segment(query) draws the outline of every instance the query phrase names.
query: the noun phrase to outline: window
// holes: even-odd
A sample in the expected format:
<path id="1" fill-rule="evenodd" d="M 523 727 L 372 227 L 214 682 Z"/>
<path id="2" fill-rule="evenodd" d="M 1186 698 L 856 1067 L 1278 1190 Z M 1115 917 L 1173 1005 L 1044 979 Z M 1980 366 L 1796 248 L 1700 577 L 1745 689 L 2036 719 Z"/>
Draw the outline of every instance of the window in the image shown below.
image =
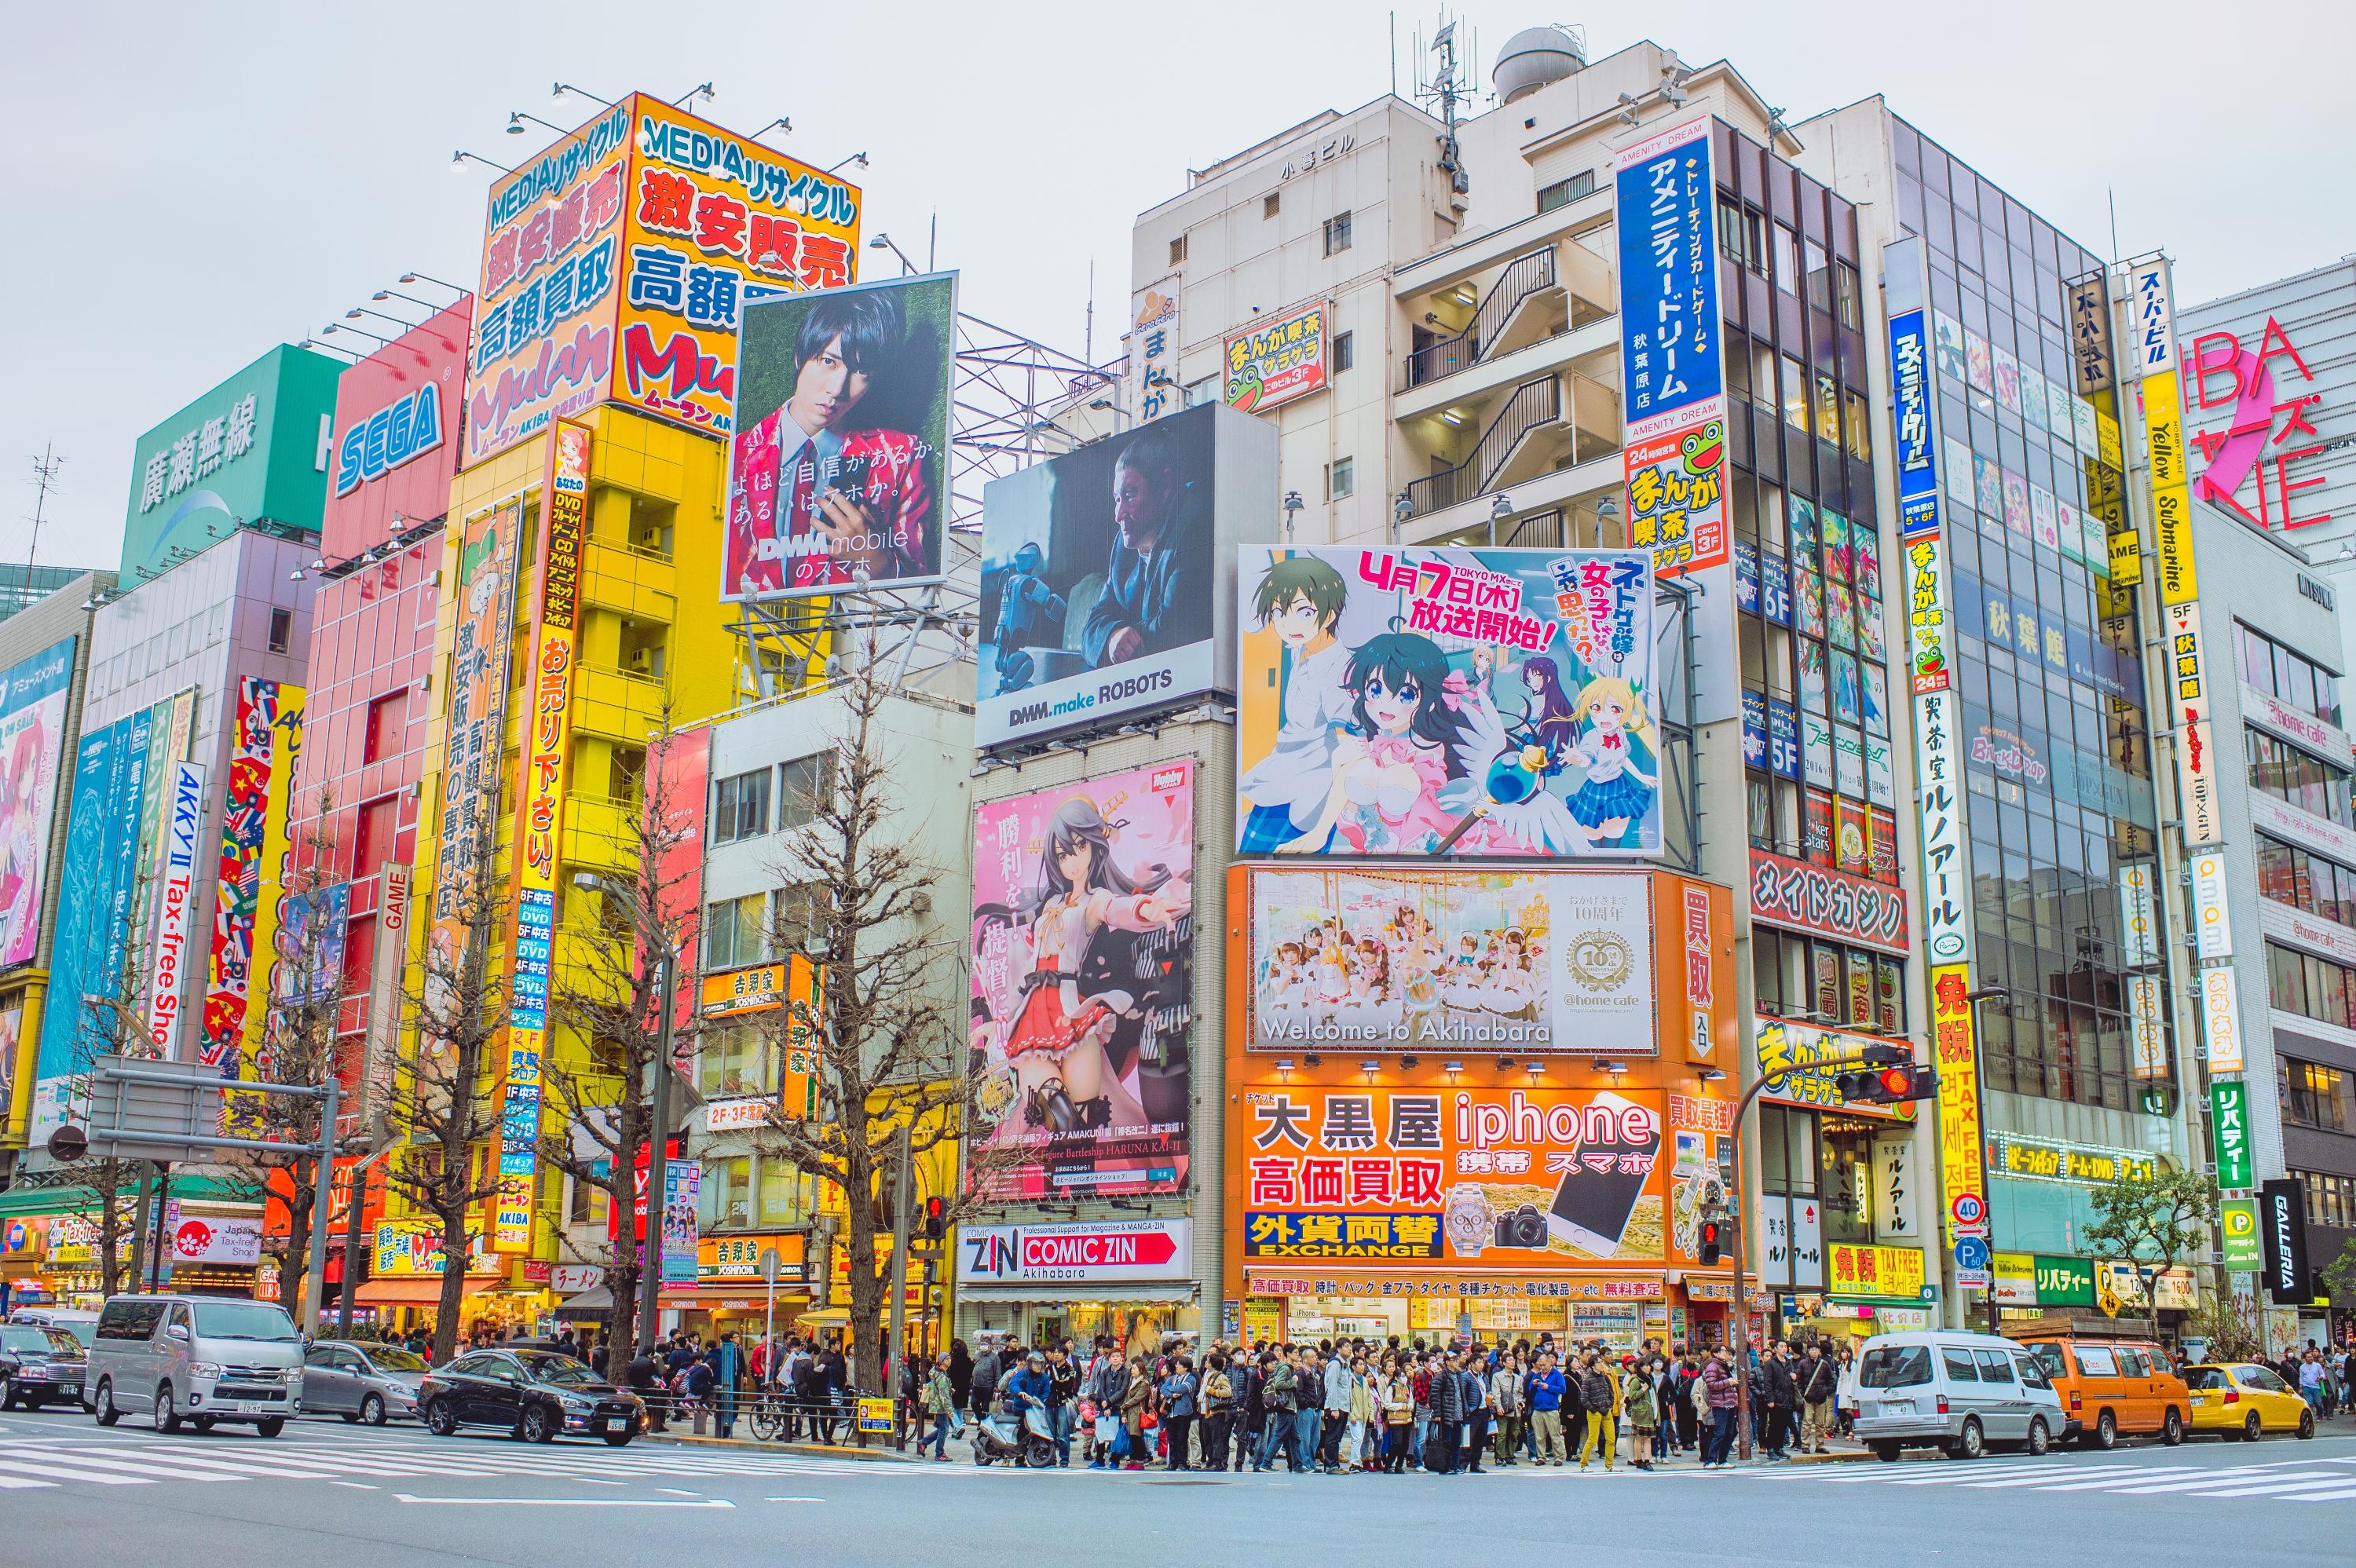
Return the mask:
<path id="1" fill-rule="evenodd" d="M 1332 373 L 1337 374 L 1350 370 L 1354 365 L 1354 332 L 1343 332 L 1335 335 L 1333 340 L 1330 354 Z"/>
<path id="2" fill-rule="evenodd" d="M 1776 386 L 1776 357 L 1772 347 L 1764 342 L 1754 342 L 1752 346 L 1751 398 L 1756 406 L 1771 412 L 1778 407 Z"/>
<path id="3" fill-rule="evenodd" d="M 1815 434 L 1829 445 L 1837 446 L 1840 442 L 1838 390 L 1834 378 L 1829 372 L 1817 372 L 1815 376 Z"/>
<path id="4" fill-rule="evenodd" d="M 1755 275 L 1764 278 L 1768 275 L 1770 261 L 1766 235 L 1768 226 L 1764 216 L 1756 210 L 1745 210 L 1742 220 L 1746 234 L 1745 248 L 1747 266 Z"/>
<path id="5" fill-rule="evenodd" d="M 1580 199 L 1592 193 L 1596 184 L 1594 172 L 1590 170 L 1550 184 L 1539 189 L 1537 196 L 1537 211 L 1545 213 Z"/>
<path id="6" fill-rule="evenodd" d="M 1280 193 L 1270 193 L 1264 197 L 1263 205 L 1263 219 L 1274 219 L 1279 215 L 1280 205 Z"/>
<path id="7" fill-rule="evenodd" d="M 1221 393 L 1221 379 L 1216 376 L 1204 378 L 1184 387 L 1183 390 L 1183 406 L 1190 408 L 1215 400 Z"/>
<path id="8" fill-rule="evenodd" d="M 1183 234 L 1169 241 L 1169 264 L 1174 267 L 1183 263 L 1187 258 L 1187 238 Z"/>
<path id="9" fill-rule="evenodd" d="M 1783 358 L 1783 405 L 1784 421 L 1790 426 L 1804 433 L 1809 428 L 1809 381 L 1804 368 L 1796 358 L 1787 356 Z"/>
<path id="10" fill-rule="evenodd" d="M 1972 1351 L 1969 1348 L 1942 1348 L 1942 1358 L 1946 1376 L 1950 1382 L 1976 1382 L 1980 1381 Z"/>
<path id="11" fill-rule="evenodd" d="M 2265 945 L 2269 979 L 2269 1002 L 2275 1008 L 2345 1028 L 2356 1027 L 2356 973 L 2330 961 L 2267 942 Z"/>
<path id="12" fill-rule="evenodd" d="M 713 844 L 728 844 L 765 834 L 768 831 L 772 780 L 770 770 L 765 767 L 721 779 L 716 784 L 712 835 Z"/>
<path id="13" fill-rule="evenodd" d="M 2356 871 L 2263 834 L 2254 835 L 2258 884 L 2261 896 L 2340 924 L 2356 926 Z"/>
<path id="14" fill-rule="evenodd" d="M 2254 729 L 2244 729 L 2250 785 L 2265 794 L 2345 827 L 2356 827 L 2356 812 L 2351 808 L 2351 776 L 2347 769 L 2323 761 L 2276 737 Z"/>
<path id="15" fill-rule="evenodd" d="M 1928 1347 L 1908 1344 L 1882 1346 L 1868 1349 L 1859 1361 L 1858 1384 L 1865 1389 L 1889 1389 L 1926 1385 L 1933 1380 Z"/>
<path id="16" fill-rule="evenodd" d="M 2152 1375 L 2150 1358 L 2147 1350 L 2121 1345 L 2116 1352 L 2122 1375 L 2127 1377 L 2147 1377 Z"/>
<path id="17" fill-rule="evenodd" d="M 1355 466 L 1353 457 L 1341 457 L 1325 466 L 1326 498 L 1329 502 L 1346 498 L 1355 494 Z"/>
<path id="18" fill-rule="evenodd" d="M 776 1155 L 765 1155 L 760 1160 L 756 1177 L 758 1223 L 764 1227 L 798 1224 L 805 1218 L 801 1174 L 791 1163 Z"/>
<path id="19" fill-rule="evenodd" d="M 2276 1057 L 2278 1090 L 2284 1118 L 2299 1125 L 2334 1132 L 2347 1132 L 2349 1122 L 2349 1081 L 2346 1074 L 2333 1068 L 2285 1057 Z"/>
<path id="20" fill-rule="evenodd" d="M 1352 214 L 1344 212 L 1326 220 L 1323 226 L 1323 251 L 1325 256 L 1331 257 L 1352 248 Z"/>
<path id="21" fill-rule="evenodd" d="M 2337 674 L 2237 622 L 2234 628 L 2240 677 L 2247 684 L 2300 710 L 2338 727 L 2340 722 Z"/>
<path id="22" fill-rule="evenodd" d="M 2287 1174 L 2301 1184 L 2306 1197 L 2307 1217 L 2309 1223 L 2346 1229 L 2356 1228 L 2356 1176 L 2293 1170 Z"/>
<path id="23" fill-rule="evenodd" d="M 1832 285 L 1829 259 L 1826 249 L 1812 240 L 1804 241 L 1806 281 L 1806 295 L 1811 305 L 1820 310 L 1830 311 L 1832 304 Z"/>
<path id="24" fill-rule="evenodd" d="M 2024 1355 L 2018 1358 L 2020 1381 L 2029 1387 L 2043 1390 L 2052 1388 L 2045 1365 L 2038 1357 Z"/>
<path id="25" fill-rule="evenodd" d="M 715 901 L 707 904 L 702 936 L 703 965 L 708 972 L 761 962 L 764 948 L 762 923 L 766 895 L 754 894 L 734 899 Z"/>
<path id="26" fill-rule="evenodd" d="M 742 1098 L 768 1093 L 775 1087 L 768 1068 L 767 1033 L 760 1020 L 765 1015 L 755 1015 L 750 1019 L 719 1019 L 703 1031 L 699 1049 L 697 1087 L 705 1099 Z"/>
<path id="27" fill-rule="evenodd" d="M 352 874 L 357 878 L 375 875 L 383 861 L 397 858 L 396 844 L 398 797 L 390 795 L 364 804 L 359 811 L 353 847 Z"/>
<path id="28" fill-rule="evenodd" d="M 2072 1348 L 2080 1375 L 2087 1377 L 2112 1377 L 2119 1375 L 2117 1362 L 2112 1348 L 2104 1346 L 2080 1345 Z"/>
<path id="29" fill-rule="evenodd" d="M 1972 1353 L 1977 1364 L 1981 1381 L 1993 1384 L 2012 1384 L 2015 1380 L 2010 1354 L 2001 1350 L 1976 1348 Z"/>
<path id="30" fill-rule="evenodd" d="M 293 615 L 291 610 L 284 608 L 273 608 L 271 612 L 268 626 L 267 647 L 270 652 L 284 654 L 291 650 Z"/>
<path id="31" fill-rule="evenodd" d="M 1799 293 L 1801 281 L 1797 240 L 1792 229 L 1780 224 L 1772 225 L 1774 251 L 1773 281 L 1780 292 L 1796 296 Z"/>
<path id="32" fill-rule="evenodd" d="M 367 709 L 363 737 L 363 763 L 374 763 L 396 756 L 404 749 L 409 688 L 404 688 L 371 700 Z"/>
<path id="33" fill-rule="evenodd" d="M 1847 262 L 1837 262 L 1835 268 L 1837 310 L 1840 325 L 1853 330 L 1862 330 L 1860 277 L 1856 268 Z"/>
<path id="34" fill-rule="evenodd" d="M 777 826 L 781 831 L 806 827 L 817 820 L 823 805 L 830 804 L 835 787 L 835 754 L 830 751 L 787 762 L 778 768 L 779 797 L 777 805 Z"/>
<path id="35" fill-rule="evenodd" d="M 724 1158 L 707 1158 L 702 1161 L 699 1206 L 702 1223 L 709 1228 L 743 1228 L 750 1225 L 752 1195 L 752 1158 L 743 1156 Z"/>
<path id="36" fill-rule="evenodd" d="M 1864 462 L 1870 459 L 1869 415 L 1866 400 L 1860 393 L 1852 389 L 1845 391 L 1845 421 L 1846 449 L 1850 456 Z"/>

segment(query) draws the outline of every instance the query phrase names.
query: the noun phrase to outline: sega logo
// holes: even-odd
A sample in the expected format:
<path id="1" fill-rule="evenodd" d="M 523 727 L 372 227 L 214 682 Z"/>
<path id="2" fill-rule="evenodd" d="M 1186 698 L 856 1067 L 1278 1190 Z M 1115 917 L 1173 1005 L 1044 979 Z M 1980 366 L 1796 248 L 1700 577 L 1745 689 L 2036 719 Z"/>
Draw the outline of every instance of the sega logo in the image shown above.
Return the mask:
<path id="1" fill-rule="evenodd" d="M 384 408 L 349 428 L 340 442 L 335 493 L 338 497 L 438 447 L 444 438 L 438 384 L 428 382 L 412 395 Z"/>

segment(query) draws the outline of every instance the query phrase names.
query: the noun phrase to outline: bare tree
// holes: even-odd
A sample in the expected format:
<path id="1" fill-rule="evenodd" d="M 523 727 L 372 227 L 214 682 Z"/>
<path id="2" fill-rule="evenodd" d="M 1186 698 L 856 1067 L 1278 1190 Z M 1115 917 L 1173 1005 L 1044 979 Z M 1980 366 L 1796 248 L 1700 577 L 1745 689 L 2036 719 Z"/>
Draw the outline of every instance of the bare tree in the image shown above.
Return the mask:
<path id="1" fill-rule="evenodd" d="M 415 1049 L 393 1065 L 385 1102 L 389 1131 L 410 1146 L 387 1163 L 385 1184 L 437 1221 L 444 1263 L 431 1348 L 437 1365 L 453 1353 L 470 1247 L 469 1222 L 477 1205 L 496 1195 L 501 1183 L 496 1157 L 478 1170 L 473 1156 L 479 1146 L 498 1144 L 505 1062 L 493 1051 L 507 1025 L 506 981 L 495 963 L 507 932 L 505 889 L 487 852 L 450 883 L 435 887 L 418 991 L 403 999 L 415 1022 Z"/>
<path id="2" fill-rule="evenodd" d="M 93 1222 L 102 1290 L 109 1297 L 131 1284 L 131 1257 L 139 1242 L 136 1232 L 142 1185 L 153 1167 L 150 1161 L 110 1156 L 86 1157 L 58 1168 L 58 1179 L 87 1190 L 91 1198 L 73 1212 Z M 135 944 L 127 944 L 112 992 L 105 995 L 87 995 L 78 999 L 81 1011 L 75 1027 L 69 1105 L 86 1108 L 91 1102 L 97 1057 L 104 1055 L 136 1058 L 155 1054 L 144 1019 L 145 989 L 141 969 L 142 954 Z M 77 999 L 59 999 L 59 1005 L 77 1006 Z"/>
<path id="3" fill-rule="evenodd" d="M 673 734 L 667 703 L 644 775 L 642 809 L 634 814 L 632 837 L 618 848 L 627 869 L 584 890 L 597 912 L 593 927 L 568 926 L 579 959 L 554 976 L 554 1021 L 586 1041 L 590 1050 L 573 1066 L 552 1051 L 542 1065 L 543 1084 L 556 1114 L 547 1117 L 541 1157 L 551 1167 L 605 1193 L 618 1221 L 600 1257 L 613 1303 L 607 1347 L 609 1374 L 618 1374 L 631 1349 L 651 1355 L 659 1325 L 636 1320 L 646 1245 L 631 1220 L 644 1173 L 637 1162 L 654 1136 L 651 1092 L 656 1072 L 671 1069 L 662 1061 L 664 970 L 676 969 L 692 936 L 697 918 L 691 875 L 676 868 L 680 852 L 699 837 L 703 802 L 682 799 L 660 763 Z M 684 1036 L 672 1040 L 673 1061 L 689 1047 Z M 648 1223 L 659 1223 L 659 1202 L 649 1199 Z"/>
<path id="4" fill-rule="evenodd" d="M 849 653 L 853 674 L 829 688 L 843 710 L 821 786 L 804 805 L 807 823 L 772 869 L 798 896 L 773 922 L 771 951 L 808 954 L 818 968 L 817 997 L 760 1016 L 774 1065 L 782 1069 L 787 1050 L 806 1039 L 815 1069 L 816 1115 L 804 1118 L 774 1108 L 755 1142 L 844 1194 L 852 1385 L 874 1388 L 889 1286 L 889 1249 L 900 1134 L 905 1128 L 915 1166 L 946 1155 L 977 1118 L 964 1019 L 948 983 L 959 974 L 956 944 L 926 933 L 939 874 L 911 840 L 919 818 L 910 807 L 906 776 L 885 749 L 892 690 L 878 672 L 872 635 Z M 942 1192 L 951 1222 L 964 1216 L 970 1192 L 989 1186 L 969 1168 L 967 1180 Z"/>

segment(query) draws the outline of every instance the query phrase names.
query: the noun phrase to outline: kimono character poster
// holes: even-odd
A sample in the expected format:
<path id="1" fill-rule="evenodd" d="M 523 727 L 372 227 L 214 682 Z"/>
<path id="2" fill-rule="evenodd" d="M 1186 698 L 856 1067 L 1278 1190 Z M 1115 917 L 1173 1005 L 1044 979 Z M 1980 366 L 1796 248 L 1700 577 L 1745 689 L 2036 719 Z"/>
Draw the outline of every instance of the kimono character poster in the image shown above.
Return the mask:
<path id="1" fill-rule="evenodd" d="M 1238 850 L 1239 854 L 1507 858 L 1656 854 L 1661 847 L 1660 743 L 1655 709 L 1653 572 L 1649 551 L 1590 549 L 1244 548 L 1238 576 Z"/>
<path id="2" fill-rule="evenodd" d="M 1191 1113 L 1194 763 L 1187 758 L 981 805 L 976 811 L 969 1038 L 987 1129 L 969 1145 L 969 1179 L 985 1197 L 1103 1196 L 1183 1191 L 1187 1184 Z"/>

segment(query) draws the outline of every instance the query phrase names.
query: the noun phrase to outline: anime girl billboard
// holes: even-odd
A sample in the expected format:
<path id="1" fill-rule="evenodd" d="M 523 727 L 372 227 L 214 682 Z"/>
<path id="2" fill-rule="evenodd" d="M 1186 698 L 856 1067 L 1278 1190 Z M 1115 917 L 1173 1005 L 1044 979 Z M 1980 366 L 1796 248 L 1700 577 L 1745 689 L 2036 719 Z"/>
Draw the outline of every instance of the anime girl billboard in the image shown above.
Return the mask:
<path id="1" fill-rule="evenodd" d="M 1650 857 L 1663 848 L 1658 734 L 1655 711 L 1653 574 L 1648 551 L 1245 547 L 1240 571 L 1238 854 L 1496 858 Z"/>
<path id="2" fill-rule="evenodd" d="M 56 803 L 76 644 L 70 636 L 0 674 L 0 968 L 25 964 L 37 957 L 41 911 L 47 884 L 48 858 Z"/>
<path id="3" fill-rule="evenodd" d="M 980 1139 L 974 1180 L 987 1196 L 1001 1198 L 1157 1193 L 1185 1189 L 1190 1144 L 1194 763 L 1186 759 L 980 805 L 976 818 L 970 1041 L 989 1129 Z"/>

